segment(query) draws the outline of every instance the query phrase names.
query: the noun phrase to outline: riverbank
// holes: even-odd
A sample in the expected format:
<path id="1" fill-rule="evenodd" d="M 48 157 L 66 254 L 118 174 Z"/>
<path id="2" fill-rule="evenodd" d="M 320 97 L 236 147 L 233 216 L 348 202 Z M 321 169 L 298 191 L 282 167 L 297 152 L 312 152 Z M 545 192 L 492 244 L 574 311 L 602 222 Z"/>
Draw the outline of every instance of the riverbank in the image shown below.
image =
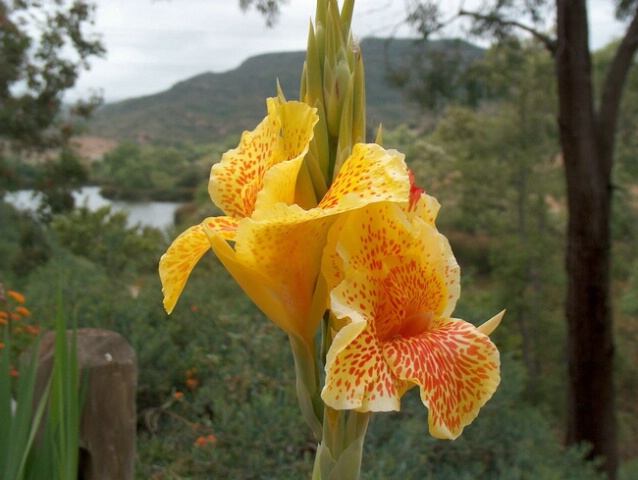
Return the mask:
<path id="1" fill-rule="evenodd" d="M 101 193 L 101 186 L 85 186 L 74 192 L 73 195 L 76 206 L 84 206 L 93 211 L 106 206 L 110 207 L 115 211 L 122 211 L 128 213 L 128 225 L 132 227 L 138 225 L 165 229 L 175 225 L 175 215 L 177 211 L 186 202 L 172 201 L 134 201 L 114 200 L 104 197 Z M 4 200 L 21 210 L 36 212 L 38 207 L 41 194 L 34 190 L 18 190 L 5 193 Z"/>

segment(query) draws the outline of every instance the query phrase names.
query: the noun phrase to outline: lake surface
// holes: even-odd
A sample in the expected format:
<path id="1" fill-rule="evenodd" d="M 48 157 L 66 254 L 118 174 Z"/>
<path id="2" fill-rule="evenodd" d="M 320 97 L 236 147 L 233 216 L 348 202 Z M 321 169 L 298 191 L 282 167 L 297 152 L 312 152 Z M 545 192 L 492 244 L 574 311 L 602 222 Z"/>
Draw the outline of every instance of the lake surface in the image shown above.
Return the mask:
<path id="1" fill-rule="evenodd" d="M 99 192 L 100 187 L 92 186 L 87 186 L 73 193 L 76 206 L 85 206 L 94 211 L 102 207 L 110 205 L 113 211 L 123 211 L 128 213 L 128 223 L 130 227 L 138 224 L 164 229 L 174 225 L 174 213 L 183 204 L 178 202 L 157 202 L 153 201 L 141 202 L 112 201 L 101 196 Z M 33 211 L 37 208 L 38 199 L 32 190 L 21 190 L 14 192 L 10 192 L 5 195 L 4 199 L 19 209 Z"/>

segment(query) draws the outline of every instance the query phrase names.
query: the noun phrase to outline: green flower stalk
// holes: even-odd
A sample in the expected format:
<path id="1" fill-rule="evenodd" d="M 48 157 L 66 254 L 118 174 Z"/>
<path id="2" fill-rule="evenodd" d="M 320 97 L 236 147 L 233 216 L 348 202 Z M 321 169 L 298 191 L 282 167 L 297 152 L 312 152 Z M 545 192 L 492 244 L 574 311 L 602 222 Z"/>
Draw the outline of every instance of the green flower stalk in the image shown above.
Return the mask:
<path id="1" fill-rule="evenodd" d="M 354 0 L 345 0 L 340 13 L 336 0 L 318 0 L 314 25 L 310 24 L 307 49 L 307 56 L 302 73 L 300 100 L 317 109 L 319 120 L 314 130 L 314 138 L 310 145 L 310 149 L 306 159 L 306 164 L 317 198 L 322 198 L 346 159 L 351 155 L 353 146 L 357 143 L 365 143 L 365 81 L 363 61 L 359 45 L 355 41 L 351 31 L 351 23 L 354 5 Z"/>

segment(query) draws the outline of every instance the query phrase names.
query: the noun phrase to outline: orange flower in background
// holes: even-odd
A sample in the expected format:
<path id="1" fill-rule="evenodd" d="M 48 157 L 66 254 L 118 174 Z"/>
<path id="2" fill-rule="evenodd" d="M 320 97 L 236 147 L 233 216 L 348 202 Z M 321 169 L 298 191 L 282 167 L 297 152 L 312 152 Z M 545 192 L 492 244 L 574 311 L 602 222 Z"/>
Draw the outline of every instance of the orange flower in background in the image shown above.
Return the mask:
<path id="1" fill-rule="evenodd" d="M 20 293 L 16 291 L 10 290 L 9 290 L 5 293 L 14 300 L 21 304 L 25 303 L 26 299 L 25 296 Z"/>
<path id="2" fill-rule="evenodd" d="M 26 332 L 32 335 L 38 335 L 40 331 L 40 327 L 36 325 L 25 325 L 24 329 L 25 329 Z"/>
<path id="3" fill-rule="evenodd" d="M 31 316 L 31 312 L 26 308 L 22 306 L 17 306 L 14 308 L 14 312 L 24 317 L 29 317 Z"/>
<path id="4" fill-rule="evenodd" d="M 210 434 L 205 437 L 201 436 L 196 439 L 195 441 L 195 445 L 199 447 L 203 447 L 207 445 L 213 445 L 217 443 L 217 439 L 215 435 L 211 434 Z"/>
<path id="5" fill-rule="evenodd" d="M 200 382 L 199 381 L 196 377 L 198 373 L 198 369 L 196 368 L 192 368 L 194 369 L 190 369 L 186 370 L 185 374 L 186 380 L 185 378 L 185 383 L 186 387 L 192 390 L 198 387 Z"/>
<path id="6" fill-rule="evenodd" d="M 331 287 L 330 306 L 335 318 L 335 334 L 326 359 L 326 383 L 321 395 L 326 404 L 336 409 L 355 409 L 361 411 L 378 411 L 399 410 L 401 395 L 414 386 L 419 386 L 422 401 L 428 408 L 431 435 L 440 438 L 456 438 L 477 415 L 479 410 L 493 394 L 500 382 L 500 363 L 498 351 L 487 335 L 499 324 L 502 313 L 478 329 L 468 322 L 450 317 L 460 293 L 460 270 L 447 241 L 429 222 L 397 205 L 386 203 L 374 205 L 340 219 L 330 236 L 324 259 L 324 271 L 333 273 L 326 281 Z M 422 213 L 429 209 L 412 209 Z M 427 202 L 422 195 L 418 202 Z"/>
<path id="7" fill-rule="evenodd" d="M 184 397 L 184 393 L 180 391 L 176 391 L 173 395 L 174 400 L 179 401 L 181 401 Z"/>
<path id="8" fill-rule="evenodd" d="M 187 378 L 185 382 L 186 387 L 192 390 L 193 389 L 197 388 L 197 387 L 199 384 L 199 380 L 195 378 Z"/>

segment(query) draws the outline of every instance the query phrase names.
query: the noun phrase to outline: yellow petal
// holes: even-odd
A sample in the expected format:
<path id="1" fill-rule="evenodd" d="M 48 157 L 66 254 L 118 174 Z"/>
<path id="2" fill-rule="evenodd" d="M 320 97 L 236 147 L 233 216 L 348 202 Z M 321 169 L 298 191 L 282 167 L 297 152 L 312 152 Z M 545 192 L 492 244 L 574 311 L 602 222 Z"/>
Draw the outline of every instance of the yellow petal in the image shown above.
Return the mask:
<path id="1" fill-rule="evenodd" d="M 428 406 L 431 434 L 441 438 L 456 438 L 495 391 L 500 379 L 498 351 L 486 335 L 467 322 L 447 318 L 459 295 L 459 269 L 447 241 L 428 220 L 387 202 L 370 205 L 340 218 L 331 231 L 322 263 L 328 285 L 338 284 L 332 291 L 330 307 L 345 326 L 337 325 L 338 333 L 328 355 L 327 384 L 324 400 L 336 408 L 380 409 L 398 408 L 399 399 L 410 385 L 419 385 L 423 402 Z M 484 326 L 486 330 L 498 322 L 498 318 Z"/>
<path id="2" fill-rule="evenodd" d="M 229 270 L 248 295 L 265 314 L 287 332 L 293 331 L 306 340 L 313 336 L 326 306 L 311 313 L 323 247 L 332 218 L 318 215 L 304 215 L 297 209 L 291 208 L 297 211 L 297 215 L 282 216 L 278 223 L 276 216 L 263 222 L 255 222 L 251 219 L 246 219 L 240 223 L 236 239 L 234 256 L 235 268 Z M 240 270 L 244 272 L 243 281 L 234 273 Z M 277 304 L 277 308 L 269 308 L 273 301 Z M 262 291 L 267 291 L 269 295 L 262 295 Z"/>
<path id="3" fill-rule="evenodd" d="M 390 271 L 398 265 L 404 264 L 401 269 L 410 267 L 413 271 L 406 271 L 399 275 L 399 271 L 395 272 L 392 281 L 401 285 L 397 291 L 397 296 L 413 295 L 421 301 L 425 298 L 420 292 L 426 292 L 429 304 L 428 310 L 433 312 L 438 316 L 452 310 L 460 293 L 459 268 L 446 239 L 432 226 L 419 218 L 412 219 L 412 223 L 406 214 L 398 205 L 382 202 L 351 213 L 341 217 L 330 232 L 322 263 L 322 272 L 330 289 L 334 288 L 340 281 L 349 276 L 349 272 L 363 269 L 383 278 L 387 277 Z"/>
<path id="4" fill-rule="evenodd" d="M 238 147 L 225 153 L 220 162 L 212 167 L 209 185 L 209 191 L 212 201 L 230 217 L 242 218 L 251 216 L 256 207 L 259 192 L 264 188 L 264 178 L 270 169 L 281 162 L 297 159 L 304 156 L 308 149 L 308 145 L 313 134 L 313 127 L 317 121 L 316 110 L 300 102 L 289 102 L 281 103 L 277 98 L 269 98 L 267 102 L 269 115 L 251 132 L 244 132 Z M 294 195 L 294 181 L 290 182 L 287 176 L 295 173 L 294 169 L 284 169 L 285 181 L 279 183 L 277 174 L 271 180 L 271 195 L 264 195 L 263 201 L 269 203 L 280 201 L 290 202 Z M 281 189 L 282 185 L 288 188 Z"/>
<path id="5" fill-rule="evenodd" d="M 162 285 L 162 290 L 164 297 L 164 306 L 167 312 L 171 313 L 181 293 L 192 270 L 204 253 L 210 249 L 210 245 L 206 235 L 201 224 L 190 228 L 177 237 L 164 255 L 161 257 L 159 265 L 159 273 Z"/>
<path id="6" fill-rule="evenodd" d="M 481 333 L 469 323 L 455 319 L 437 319 L 432 329 L 416 337 L 396 337 L 384 344 L 384 356 L 396 376 L 419 386 L 423 403 L 428 407 L 430 433 L 437 438 L 456 439 L 462 432 L 463 428 L 473 421 L 480 409 L 492 396 L 500 381 L 500 363 L 499 352 L 489 338 Z"/>
<path id="7" fill-rule="evenodd" d="M 303 155 L 293 160 L 282 162 L 272 167 L 265 173 L 263 181 L 263 186 L 257 195 L 254 210 L 251 217 L 255 220 L 259 220 L 268 213 L 268 210 L 279 203 L 290 205 L 295 203 L 295 188 L 297 184 L 297 179 L 303 160 Z"/>
<path id="8" fill-rule="evenodd" d="M 318 325 L 325 306 L 320 302 L 314 302 L 322 255 L 329 229 L 339 214 L 362 207 L 372 202 L 385 201 L 406 202 L 409 191 L 407 171 L 402 157 L 388 153 L 376 145 L 366 146 L 359 148 L 358 154 L 347 161 L 338 177 L 327 206 L 304 210 L 296 205 L 287 205 L 280 202 L 265 210 L 261 210 L 254 218 L 241 220 L 237 231 L 233 258 L 234 272 L 242 272 L 243 284 L 231 269 L 232 274 L 259 308 L 284 330 L 293 331 L 306 339 L 311 338 Z M 379 178 L 371 179 L 360 169 L 368 169 Z M 271 296 L 275 296 L 280 313 L 273 306 Z M 269 291 L 265 297 L 262 291 Z"/>
<path id="9" fill-rule="evenodd" d="M 385 150 L 377 144 L 356 144 L 353 148 L 352 154 L 343 165 L 329 190 L 319 204 L 318 208 L 328 212 L 335 209 L 341 212 L 357 208 L 372 203 L 383 201 L 405 202 L 409 200 L 410 187 L 407 169 L 404 162 L 404 155 L 392 150 Z"/>
<path id="10" fill-rule="evenodd" d="M 505 309 L 499 313 L 479 326 L 478 329 L 481 333 L 488 336 L 492 334 L 500 324 L 503 317 L 506 311 Z"/>
<path id="11" fill-rule="evenodd" d="M 264 175 L 262 188 L 258 194 L 255 206 L 254 219 L 258 219 L 258 212 L 267 210 L 279 202 L 289 205 L 295 202 L 295 190 L 297 179 L 303 160 L 309 149 L 309 145 L 314 133 L 314 127 L 318 120 L 315 108 L 308 107 L 305 103 L 295 102 L 287 102 L 281 106 L 279 111 L 282 125 L 281 137 L 279 139 L 279 155 L 283 160 L 271 167 Z"/>
<path id="12" fill-rule="evenodd" d="M 352 280 L 343 282 L 331 293 L 331 304 L 333 313 L 339 318 L 348 322 L 336 335 L 329 349 L 326 360 L 326 382 L 321 396 L 326 404 L 336 409 L 356 409 L 362 411 L 381 411 L 400 410 L 400 397 L 407 388 L 406 383 L 395 376 L 383 358 L 383 348 L 375 329 L 375 299 L 379 296 L 378 286 L 359 271 Z"/>
<path id="13" fill-rule="evenodd" d="M 226 240 L 233 241 L 235 240 L 236 233 L 238 225 L 238 220 L 234 218 L 225 216 L 220 216 L 218 217 L 209 217 L 203 222 L 209 230 L 212 230 L 216 232 L 223 238 Z"/>
<path id="14" fill-rule="evenodd" d="M 444 266 L 443 275 L 448 295 L 446 307 L 440 315 L 443 317 L 450 317 L 455 308 L 457 302 L 460 297 L 461 290 L 460 267 L 453 253 L 449 242 L 445 236 L 438 234 L 440 253 Z"/>
<path id="15" fill-rule="evenodd" d="M 440 205 L 437 199 L 427 194 L 423 191 L 419 190 L 418 196 L 412 198 L 408 208 L 408 210 L 411 216 L 415 216 L 422 219 L 432 226 L 435 226 L 435 220 L 440 209 Z"/>
<path id="16" fill-rule="evenodd" d="M 400 395 L 404 389 L 402 380 L 397 379 L 383 358 L 383 349 L 372 331 L 374 325 L 366 322 L 357 322 L 349 324 L 340 330 L 331 346 L 326 363 L 326 381 L 321 395 L 326 405 L 339 410 L 348 409 L 355 409 L 359 411 L 396 411 L 400 409 Z"/>
<path id="17" fill-rule="evenodd" d="M 234 240 L 238 220 L 228 217 L 209 217 L 201 224 L 190 228 L 177 237 L 164 255 L 160 258 L 159 269 L 160 279 L 163 286 L 164 302 L 165 309 L 171 314 L 192 270 L 199 260 L 211 247 L 204 230 L 204 226 L 217 232 L 220 237 L 226 240 Z"/>

